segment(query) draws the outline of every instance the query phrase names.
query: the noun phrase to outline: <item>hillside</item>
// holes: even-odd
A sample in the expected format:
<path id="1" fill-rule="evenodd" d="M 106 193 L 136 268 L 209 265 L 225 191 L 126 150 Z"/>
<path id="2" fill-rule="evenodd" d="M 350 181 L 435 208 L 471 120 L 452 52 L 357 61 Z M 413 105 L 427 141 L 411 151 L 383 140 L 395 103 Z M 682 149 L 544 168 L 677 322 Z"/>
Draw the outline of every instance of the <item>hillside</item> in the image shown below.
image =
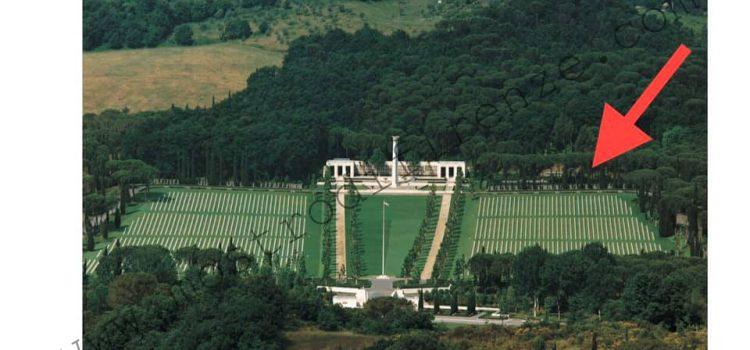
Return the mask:
<path id="1" fill-rule="evenodd" d="M 283 53 L 234 42 L 192 47 L 171 47 L 95 52 L 83 54 L 83 112 L 97 112 L 108 108 L 125 109 L 137 111 L 168 108 L 173 104 L 180 106 L 210 106 L 213 96 L 218 100 L 225 99 L 229 92 L 237 91 L 245 88 L 248 74 L 261 67 L 281 64 Z"/>
<path id="2" fill-rule="evenodd" d="M 204 176 L 212 186 L 232 181 L 241 185 L 264 179 L 310 181 L 317 177 L 326 159 L 345 157 L 360 159 L 386 159 L 390 135 L 401 135 L 400 159 L 407 161 L 464 159 L 470 164 L 472 181 L 481 186 L 498 186 L 513 190 L 540 189 L 535 181 L 543 170 L 555 166 L 564 170 L 552 180 L 562 189 L 621 188 L 638 189 L 640 210 L 660 219 L 659 233 L 666 236 L 674 232 L 675 214 L 689 212 L 693 220 L 706 211 L 705 198 L 707 166 L 706 51 L 701 37 L 678 21 L 666 23 L 660 31 L 644 31 L 633 37 L 626 32 L 615 38 L 611 27 L 642 16 L 626 2 L 547 1 L 543 2 L 508 1 L 496 6 L 481 8 L 439 22 L 433 31 L 411 36 L 401 31 L 386 35 L 369 26 L 351 34 L 340 29 L 296 39 L 285 54 L 283 67 L 259 68 L 248 80 L 248 87 L 211 108 L 174 108 L 161 112 L 129 113 L 114 112 L 84 118 L 84 163 L 92 164 L 113 154 L 126 158 L 138 158 L 156 167 L 163 178 L 179 178 L 185 184 Z M 687 45 L 694 51 L 637 124 L 656 141 L 596 169 L 590 168 L 603 102 L 626 111 L 679 44 Z M 653 29 L 656 16 L 641 17 Z"/>
<path id="3" fill-rule="evenodd" d="M 627 194 L 579 192 L 548 194 L 482 194 L 469 201 L 464 215 L 461 240 L 458 250 L 465 256 L 472 256 L 481 252 L 517 253 L 524 248 L 537 244 L 554 253 L 560 253 L 581 247 L 590 242 L 601 242 L 612 254 L 624 255 L 663 250 L 667 251 L 674 248 L 673 244 L 667 239 L 659 237 L 654 226 L 643 218 L 634 202 L 634 196 Z"/>
<path id="4" fill-rule="evenodd" d="M 309 272 L 316 277 L 319 273 L 321 243 L 318 223 L 322 220 L 312 215 L 302 216 L 310 206 L 313 199 L 311 194 L 306 192 L 245 190 L 239 191 L 188 189 L 175 188 L 154 188 L 150 193 L 138 195 L 139 201 L 123 219 L 123 227 L 112 231 L 110 238 L 99 243 L 95 251 L 84 253 L 84 259 L 87 263 L 87 272 L 95 272 L 104 247 L 110 251 L 114 248 L 114 240 L 118 241 L 122 247 L 158 244 L 174 252 L 186 247 L 195 246 L 202 248 L 227 248 L 231 240 L 233 245 L 258 257 L 263 256 L 265 251 L 274 251 L 282 262 L 304 259 Z"/>
<path id="5" fill-rule="evenodd" d="M 447 4 L 438 10 L 433 0 L 418 0 L 414 1 L 392 0 L 373 2 L 351 1 L 314 1 L 288 2 L 288 6 L 241 8 L 226 17 L 218 18 L 214 16 L 202 21 L 186 23 L 193 31 L 194 46 L 177 46 L 172 34 L 154 48 L 123 49 L 115 50 L 104 47 L 83 53 L 84 113 L 97 113 L 109 108 L 120 109 L 127 107 L 131 111 L 160 110 L 175 105 L 208 106 L 213 96 L 222 101 L 230 93 L 242 90 L 246 85 L 246 78 L 262 66 L 280 65 L 285 52 L 291 42 L 300 36 L 323 32 L 336 28 L 352 33 L 366 25 L 386 33 L 401 30 L 413 34 L 431 30 L 442 13 L 456 9 Z M 237 18 L 247 21 L 254 34 L 246 39 L 223 42 L 220 35 L 228 20 Z M 260 32 L 263 23 L 269 27 L 265 32 Z"/>
<path id="6" fill-rule="evenodd" d="M 662 142 L 651 143 L 649 151 L 671 156 L 697 152 L 694 166 L 670 165 L 693 172 L 686 177 L 701 173 L 701 154 L 705 154 L 706 106 L 705 50 L 689 29 L 675 24 L 660 32 L 643 34 L 635 48 L 620 48 L 608 28 L 623 19 L 638 15 L 624 3 L 620 8 L 591 5 L 583 9 L 607 19 L 584 20 L 574 26 L 560 13 L 566 6 L 547 7 L 538 15 L 518 17 L 512 14 L 515 8 L 531 12 L 522 2 L 482 10 L 473 15 L 441 22 L 436 31 L 413 37 L 398 32 L 389 36 L 369 27 L 352 34 L 339 30 L 297 39 L 286 54 L 283 67 L 261 69 L 250 77 L 249 86 L 210 110 L 181 110 L 121 117 L 139 122 L 126 133 L 139 142 L 126 148 L 128 154 L 156 165 L 164 176 L 181 177 L 208 176 L 210 181 L 238 177 L 246 171 L 257 177 L 286 177 L 305 180 L 330 157 L 341 156 L 369 159 L 375 148 L 387 155 L 387 135 L 402 134 L 404 159 L 470 159 L 478 173 L 490 174 L 508 161 L 523 178 L 555 162 L 589 164 L 603 102 L 625 110 L 680 42 L 692 46 L 694 53 L 638 125 Z M 560 79 L 557 70 L 560 62 L 577 62 L 575 79 Z M 176 172 L 180 161 L 194 162 L 192 174 Z M 500 159 L 502 154 L 535 154 L 539 157 Z M 174 149 L 179 143 L 194 156 L 189 160 Z M 253 167 L 228 165 L 246 158 Z M 196 126 L 211 133 L 193 132 Z M 166 127 L 153 129 L 152 122 Z M 187 138 L 172 137 L 184 133 Z"/>

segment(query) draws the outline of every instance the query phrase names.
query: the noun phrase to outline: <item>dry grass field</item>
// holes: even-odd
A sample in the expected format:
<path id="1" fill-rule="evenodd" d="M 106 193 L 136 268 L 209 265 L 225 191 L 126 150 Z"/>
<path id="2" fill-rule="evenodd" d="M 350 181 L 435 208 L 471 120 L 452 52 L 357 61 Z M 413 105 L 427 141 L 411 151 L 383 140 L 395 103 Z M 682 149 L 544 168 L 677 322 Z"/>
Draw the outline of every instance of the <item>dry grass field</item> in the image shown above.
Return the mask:
<path id="1" fill-rule="evenodd" d="M 285 333 L 290 342 L 289 350 L 325 350 L 348 349 L 362 349 L 375 343 L 381 336 L 359 334 L 348 331 L 327 332 L 315 329 L 301 329 Z"/>
<path id="2" fill-rule="evenodd" d="M 85 113 L 97 113 L 109 108 L 120 109 L 127 107 L 130 111 L 159 110 L 168 108 L 173 104 L 180 106 L 210 105 L 212 95 L 219 101 L 225 99 L 229 91 L 237 91 L 245 88 L 247 78 L 258 68 L 270 65 L 280 65 L 285 51 L 292 40 L 312 32 L 322 33 L 331 28 L 339 28 L 348 32 L 353 32 L 363 27 L 365 23 L 388 34 L 400 28 L 411 34 L 431 30 L 438 17 L 425 18 L 422 13 L 433 0 L 421 0 L 409 1 L 389 0 L 375 3 L 365 3 L 358 1 L 342 1 L 330 6 L 326 1 L 314 6 L 312 2 L 302 7 L 286 10 L 276 8 L 263 12 L 250 12 L 238 14 L 241 18 L 246 19 L 255 33 L 245 41 L 220 42 L 219 36 L 224 24 L 224 19 L 210 19 L 204 22 L 191 24 L 197 46 L 179 47 L 166 43 L 157 48 L 114 50 L 83 53 L 83 109 Z M 260 21 L 269 21 L 271 29 L 267 34 L 257 33 Z"/>
<path id="3" fill-rule="evenodd" d="M 247 77 L 258 68 L 270 65 L 281 65 L 283 52 L 266 50 L 236 42 L 192 47 L 165 47 L 149 49 L 125 50 L 83 53 L 83 112 L 99 112 L 108 108 L 122 109 L 126 107 L 132 111 L 155 110 L 168 108 L 173 103 L 179 106 L 210 105 L 212 96 L 220 100 L 226 97 L 229 91 L 237 91 L 245 88 Z"/>

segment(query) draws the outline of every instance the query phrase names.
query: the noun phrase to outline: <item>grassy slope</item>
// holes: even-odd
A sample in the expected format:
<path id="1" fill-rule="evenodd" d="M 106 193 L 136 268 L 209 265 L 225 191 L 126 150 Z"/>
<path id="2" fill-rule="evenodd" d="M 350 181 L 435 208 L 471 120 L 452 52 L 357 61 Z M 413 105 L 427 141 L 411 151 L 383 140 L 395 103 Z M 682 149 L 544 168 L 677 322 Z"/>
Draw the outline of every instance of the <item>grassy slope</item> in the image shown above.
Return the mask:
<path id="1" fill-rule="evenodd" d="M 96 245 L 95 250 L 90 252 L 84 251 L 83 256 L 84 260 L 92 259 L 97 256 L 104 247 L 114 242 L 115 239 L 122 237 L 124 230 L 144 214 L 153 203 L 153 199 L 167 191 L 171 192 L 182 191 L 182 189 L 176 188 L 164 188 L 154 187 L 145 197 L 143 193 L 138 195 L 136 203 L 128 206 L 128 214 L 123 217 L 122 222 L 121 229 L 110 231 L 108 240 L 104 241 L 99 234 L 96 238 Z M 322 246 L 321 245 L 321 232 L 319 222 L 325 220 L 320 216 L 319 211 L 312 210 L 313 214 L 308 214 L 306 207 L 305 212 L 300 214 L 305 216 L 306 222 L 306 229 L 307 235 L 304 240 L 304 250 L 305 262 L 308 273 L 315 276 L 319 275 L 321 271 L 320 260 Z M 204 191 L 219 193 L 227 193 L 223 190 L 209 190 L 203 190 Z M 313 202 L 313 196 L 309 193 L 308 206 Z M 202 190 L 191 189 L 186 191 L 197 192 Z M 319 215 L 313 219 L 309 215 Z M 208 213 L 205 215 L 216 215 L 216 213 Z M 279 189 L 278 192 L 284 192 Z M 318 206 L 313 206 L 314 209 Z"/>
<path id="2" fill-rule="evenodd" d="M 426 196 L 395 196 L 378 195 L 374 196 L 364 196 L 358 207 L 362 243 L 364 247 L 363 258 L 363 275 L 379 275 L 381 271 L 382 237 L 382 202 L 387 201 L 390 206 L 386 208 L 386 240 L 385 270 L 386 274 L 395 276 L 400 274 L 404 259 L 409 251 L 418 232 L 421 221 L 424 215 L 426 204 Z M 347 220 L 347 247 L 349 252 L 350 242 L 348 215 Z M 350 254 L 347 259 L 350 265 L 352 258 Z M 347 216 L 352 210 L 348 209 Z"/>
<path id="3" fill-rule="evenodd" d="M 380 275 L 382 236 L 382 218 L 381 207 L 384 199 L 391 205 L 387 208 L 386 221 L 386 273 L 390 275 L 399 275 L 403 261 L 415 238 L 425 210 L 426 196 L 364 196 L 359 206 L 359 218 L 364 250 L 364 275 Z M 322 247 L 321 240 L 322 233 L 321 226 L 316 222 L 324 222 L 320 206 L 313 206 L 312 210 L 306 209 L 305 215 L 307 236 L 304 241 L 305 261 L 309 274 L 318 275 L 321 271 L 320 259 Z M 110 231 L 109 240 L 105 242 L 97 235 L 96 251 L 83 253 L 84 261 L 94 258 L 102 248 L 122 236 L 122 231 L 144 213 L 152 202 L 143 200 L 143 196 L 139 196 L 140 201 L 128 207 L 128 215 L 123 217 L 122 229 Z M 463 254 L 466 259 L 470 258 L 478 201 L 467 195 L 461 236 L 458 247 L 458 256 Z M 654 241 L 666 250 L 673 249 L 674 243 L 672 239 L 656 237 Z M 621 194 L 631 207 L 636 205 L 631 194 Z M 150 195 L 152 199 L 166 189 L 154 187 Z M 638 219 L 646 224 L 655 232 L 656 228 L 639 213 Z M 311 193 L 307 203 L 313 203 L 313 198 Z M 350 217 L 352 209 L 348 209 L 347 217 Z M 309 215 L 318 215 L 314 220 Z M 351 254 L 348 258 L 351 265 Z M 172 187 L 170 191 L 178 190 Z M 347 232 L 350 230 L 347 222 Z M 347 240 L 352 238 L 347 234 Z M 351 242 L 346 246 L 351 247 Z"/>
<path id="4" fill-rule="evenodd" d="M 473 239 L 477 218 L 479 199 L 472 199 L 472 195 L 467 195 L 464 211 L 464 216 L 462 222 L 462 235 L 459 240 L 458 255 L 463 254 L 467 260 L 470 258 Z M 644 214 L 637 214 L 637 219 L 646 225 L 654 235 L 654 242 L 658 244 L 662 249 L 667 250 L 673 249 L 674 245 L 672 239 L 668 238 L 662 238 L 657 235 L 655 225 L 645 218 Z M 624 193 L 619 195 L 624 199 L 628 201 L 628 205 L 634 209 L 634 212 L 639 212 L 637 205 L 634 201 L 635 197 L 634 194 Z M 551 194 L 546 194 L 550 196 Z"/>
<path id="5" fill-rule="evenodd" d="M 676 348 L 706 349 L 707 328 L 689 329 L 683 332 L 671 332 L 653 327 L 643 327 L 631 322 L 603 322 L 596 327 L 599 347 L 611 348 L 611 346 L 624 344 L 626 338 L 637 344 L 642 334 L 645 339 L 653 338 L 660 339 L 662 345 L 669 345 Z M 511 328 L 501 332 L 501 326 L 470 326 L 455 324 L 440 324 L 439 327 L 448 330 L 439 334 L 440 339 L 456 345 L 478 350 L 519 349 L 530 349 L 534 346 L 535 337 L 530 335 L 528 328 Z M 385 337 L 381 336 L 359 334 L 347 331 L 327 332 L 315 329 L 301 329 L 284 333 L 290 342 L 289 349 L 296 350 L 362 349 Z M 558 349 L 591 349 L 591 327 L 573 329 L 564 327 L 536 326 L 531 334 L 545 334 L 548 349 L 553 342 Z M 622 330 L 627 328 L 628 332 Z"/>
<path id="6" fill-rule="evenodd" d="M 365 23 L 388 34 L 399 28 L 411 33 L 431 30 L 438 17 L 427 17 L 423 15 L 428 4 L 435 3 L 430 0 L 401 1 L 393 0 L 371 3 L 356 1 L 337 1 L 334 6 L 328 6 L 328 1 L 312 0 L 302 8 L 282 9 L 244 10 L 238 15 L 248 21 L 255 33 L 263 20 L 272 24 L 269 34 L 256 33 L 247 40 L 222 43 L 219 39 L 220 32 L 224 25 L 224 19 L 211 19 L 204 22 L 191 24 L 197 46 L 189 47 L 179 47 L 166 43 L 157 48 L 145 49 L 87 52 L 83 54 L 83 111 L 96 113 L 108 108 L 122 109 L 126 107 L 132 111 L 165 109 L 172 105 L 209 106 L 213 95 L 218 101 L 226 97 L 229 91 L 237 91 L 245 88 L 247 78 L 259 67 L 281 64 L 284 52 L 291 41 L 298 37 L 314 32 L 324 32 L 329 28 L 340 28 L 349 32 L 358 31 Z"/>
<path id="7" fill-rule="evenodd" d="M 458 243 L 456 258 L 464 257 L 465 261 L 468 261 L 471 257 L 471 250 L 474 234 L 475 227 L 477 222 L 477 216 L 479 201 L 479 197 L 474 198 L 471 194 L 467 193 L 465 194 L 464 209 L 461 224 L 461 233 Z M 454 266 L 451 263 L 451 268 Z"/>
<path id="8" fill-rule="evenodd" d="M 411 33 L 415 33 L 432 30 L 438 18 L 426 10 L 428 5 L 435 2 L 431 0 L 418 0 L 404 1 L 390 0 L 375 2 L 349 1 L 335 1 L 333 5 L 329 5 L 329 1 L 309 0 L 303 6 L 290 9 L 274 8 L 242 9 L 236 15 L 248 21 L 255 34 L 244 42 L 248 44 L 267 49 L 284 50 L 290 41 L 297 37 L 315 32 L 324 32 L 331 28 L 339 28 L 348 32 L 353 32 L 363 27 L 365 23 L 387 34 L 399 29 Z M 194 39 L 198 45 L 212 44 L 220 42 L 220 35 L 226 19 L 209 19 L 203 22 L 191 24 L 194 34 Z M 271 30 L 266 34 L 256 33 L 262 22 L 269 23 Z"/>
<path id="9" fill-rule="evenodd" d="M 286 335 L 290 342 L 289 350 L 324 350 L 347 349 L 362 349 L 376 342 L 381 336 L 359 334 L 347 331 L 329 332 L 313 329 L 303 329 L 287 332 Z"/>
<path id="10" fill-rule="evenodd" d="M 693 31 L 697 38 L 701 38 L 704 46 L 707 42 L 707 24 L 708 22 L 707 15 L 702 13 L 692 5 L 692 2 L 685 1 L 682 6 L 679 2 L 676 2 L 675 8 L 675 12 L 669 11 L 664 11 L 664 17 L 663 17 L 653 10 L 649 10 L 649 15 L 654 15 L 657 19 L 652 28 L 659 28 L 662 20 L 666 20 L 666 25 L 675 25 L 675 21 L 681 22 L 683 26 Z M 636 7 L 637 12 L 642 15 L 646 12 L 646 9 L 642 7 Z"/>
<path id="11" fill-rule="evenodd" d="M 305 262 L 308 273 L 313 276 L 321 276 L 323 272 L 323 265 L 321 261 L 323 250 L 323 228 L 327 220 L 334 220 L 330 217 L 326 217 L 325 212 L 325 207 L 320 202 L 316 202 L 315 196 L 311 193 L 308 203 L 308 207 L 304 209 L 307 211 L 302 213 L 306 219 L 306 231 L 307 235 L 304 242 Z"/>
<path id="12" fill-rule="evenodd" d="M 592 345 L 593 333 L 596 332 L 598 349 L 707 349 L 707 329 L 703 327 L 695 329 L 691 328 L 678 332 L 671 332 L 654 325 L 641 325 L 631 322 L 605 322 L 589 320 L 586 324 L 568 325 L 556 326 L 536 325 L 531 328 L 526 327 L 508 328 L 504 329 L 500 326 L 493 325 L 487 326 L 472 326 L 454 327 L 440 335 L 440 339 L 450 343 L 474 350 L 504 350 L 531 349 L 535 348 L 537 335 L 546 340 L 546 349 L 551 349 L 553 343 L 557 349 L 576 350 L 586 350 L 594 348 Z"/>
<path id="13" fill-rule="evenodd" d="M 237 41 L 222 43 L 219 38 L 225 19 L 213 19 L 191 24 L 198 47 L 176 47 L 168 41 L 157 48 L 147 49 L 88 52 L 83 54 L 84 112 L 99 112 L 108 108 L 120 109 L 127 106 L 131 111 L 166 109 L 173 103 L 179 106 L 209 105 L 212 95 L 221 100 L 231 91 L 243 90 L 247 77 L 258 68 L 267 65 L 280 65 L 288 43 L 300 36 L 315 32 L 324 32 L 331 28 L 340 28 L 349 32 L 357 31 L 366 23 L 378 30 L 388 33 L 401 29 L 412 34 L 431 30 L 439 19 L 439 14 L 464 10 L 472 6 L 443 5 L 437 9 L 435 0 L 387 0 L 375 2 L 365 2 L 352 0 L 338 1 L 309 0 L 301 7 L 292 8 L 242 9 L 237 15 L 247 20 L 255 32 L 263 21 L 270 23 L 272 28 L 268 34 L 257 33 L 243 42 Z M 683 24 L 705 38 L 707 18 L 702 15 L 679 13 Z M 667 19 L 671 24 L 675 17 L 670 13 Z"/>
<path id="14" fill-rule="evenodd" d="M 223 99 L 231 91 L 237 91 L 245 88 L 247 76 L 258 68 L 271 65 L 281 65 L 282 53 L 258 48 L 237 42 L 231 42 L 207 46 L 187 47 L 170 47 L 85 53 L 83 57 L 84 87 L 83 92 L 84 112 L 97 112 L 107 108 L 122 108 L 127 107 L 132 111 L 167 108 L 173 103 L 179 106 L 210 105 L 212 96 L 216 96 L 217 100 Z"/>

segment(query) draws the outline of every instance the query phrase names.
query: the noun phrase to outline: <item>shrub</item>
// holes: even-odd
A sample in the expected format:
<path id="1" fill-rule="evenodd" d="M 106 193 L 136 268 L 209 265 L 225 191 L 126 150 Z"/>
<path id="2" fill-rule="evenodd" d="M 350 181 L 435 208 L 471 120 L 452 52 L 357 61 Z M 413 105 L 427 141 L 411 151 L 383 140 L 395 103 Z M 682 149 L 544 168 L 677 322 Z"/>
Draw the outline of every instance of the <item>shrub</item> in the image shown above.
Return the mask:
<path id="1" fill-rule="evenodd" d="M 246 39 L 252 35 L 252 31 L 247 21 L 237 18 L 228 21 L 220 37 L 222 41 L 237 39 Z"/>
<path id="2" fill-rule="evenodd" d="M 179 45 L 184 46 L 188 46 L 193 45 L 194 41 L 193 40 L 193 33 L 192 28 L 188 25 L 184 24 L 176 27 L 174 34 L 174 41 Z"/>
<path id="3" fill-rule="evenodd" d="M 271 29 L 270 25 L 267 21 L 263 21 L 259 26 L 259 31 L 264 34 L 268 34 L 269 33 Z"/>
<path id="4" fill-rule="evenodd" d="M 135 304 L 146 296 L 153 294 L 157 287 L 157 279 L 153 275 L 146 273 L 127 273 L 118 277 L 109 285 L 108 302 L 109 306 L 115 308 L 121 305 L 131 305 Z"/>
<path id="5" fill-rule="evenodd" d="M 319 311 L 317 319 L 318 326 L 321 330 L 328 331 L 336 331 L 345 326 L 345 310 L 339 305 L 334 305 L 332 306 L 322 307 Z"/>
<path id="6" fill-rule="evenodd" d="M 359 327 L 359 331 L 370 334 L 394 334 L 407 330 L 418 329 L 429 330 L 433 329 L 433 318 L 432 314 L 424 312 L 415 312 L 412 303 L 406 300 L 390 297 L 381 297 L 368 300 L 359 314 L 363 316 Z"/>

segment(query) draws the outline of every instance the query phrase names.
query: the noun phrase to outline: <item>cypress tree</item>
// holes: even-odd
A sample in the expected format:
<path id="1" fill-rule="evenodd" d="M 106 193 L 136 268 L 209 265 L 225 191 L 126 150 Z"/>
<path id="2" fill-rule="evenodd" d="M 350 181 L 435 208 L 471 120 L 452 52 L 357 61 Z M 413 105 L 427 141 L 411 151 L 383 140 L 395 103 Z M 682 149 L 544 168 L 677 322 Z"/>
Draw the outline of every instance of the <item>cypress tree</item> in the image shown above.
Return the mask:
<path id="1" fill-rule="evenodd" d="M 458 296 L 457 292 L 454 291 L 452 294 L 451 309 L 451 314 L 456 314 L 458 311 Z"/>
<path id="2" fill-rule="evenodd" d="M 115 212 L 115 216 L 114 223 L 116 228 L 119 229 L 121 226 L 121 215 L 119 210 L 116 210 Z"/>
<path id="3" fill-rule="evenodd" d="M 536 337 L 533 344 L 533 349 L 536 350 L 544 350 L 546 349 L 546 345 L 544 339 L 541 337 Z"/>
<path id="4" fill-rule="evenodd" d="M 108 212 L 105 216 L 105 220 L 103 224 L 102 237 L 106 240 L 108 239 L 109 223 L 109 215 Z"/>
<path id="5" fill-rule="evenodd" d="M 95 244 L 93 230 L 89 230 L 86 234 L 87 238 L 86 249 L 88 251 L 93 251 L 95 246 Z"/>
<path id="6" fill-rule="evenodd" d="M 435 289 L 434 288 L 432 293 L 433 301 L 433 310 L 435 314 L 439 314 L 440 310 L 439 290 Z"/>
<path id="7" fill-rule="evenodd" d="M 456 260 L 454 270 L 454 274 L 455 278 L 459 281 L 461 281 L 464 273 L 465 265 L 465 259 L 463 255 L 461 255 L 461 257 L 457 259 Z"/>
<path id="8" fill-rule="evenodd" d="M 114 254 L 115 265 L 113 271 L 114 276 L 118 276 L 122 274 L 122 251 L 119 247 L 119 240 L 117 244 L 116 243 L 116 247 L 112 252 L 112 254 Z"/>
<path id="9" fill-rule="evenodd" d="M 305 260 L 303 256 L 299 256 L 298 267 L 298 274 L 302 277 L 306 276 L 306 267 Z"/>
<path id="10" fill-rule="evenodd" d="M 476 296 L 475 291 L 473 286 L 472 285 L 468 300 L 467 311 L 468 315 L 472 315 L 476 313 Z"/>
<path id="11" fill-rule="evenodd" d="M 418 311 L 424 311 L 424 299 L 423 290 L 421 289 L 419 290 L 418 307 Z"/>
<path id="12" fill-rule="evenodd" d="M 84 286 L 88 284 L 88 277 L 86 273 L 87 267 L 87 261 L 84 261 L 83 264 L 83 273 L 82 278 L 83 284 Z M 85 296 L 85 293 L 84 294 Z"/>

